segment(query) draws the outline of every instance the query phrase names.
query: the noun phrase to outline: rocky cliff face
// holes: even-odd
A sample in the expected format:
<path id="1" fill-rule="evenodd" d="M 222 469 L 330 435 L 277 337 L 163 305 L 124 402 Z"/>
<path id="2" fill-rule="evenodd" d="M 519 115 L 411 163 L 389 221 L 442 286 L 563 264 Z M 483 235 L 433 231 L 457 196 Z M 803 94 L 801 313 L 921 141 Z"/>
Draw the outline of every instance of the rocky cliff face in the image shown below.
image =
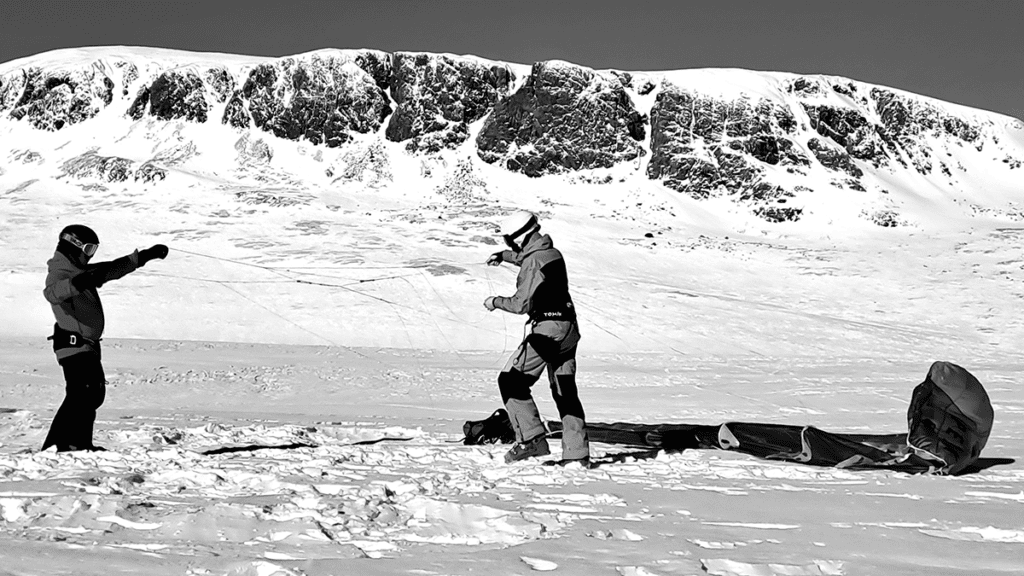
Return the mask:
<path id="1" fill-rule="evenodd" d="M 459 56 L 366 50 L 325 50 L 281 59 L 194 63 L 186 52 L 162 62 L 109 58 L 78 65 L 0 67 L 0 117 L 49 133 L 89 122 L 101 114 L 126 121 L 217 124 L 267 148 L 269 165 L 275 143 L 290 141 L 324 150 L 370 141 L 376 154 L 388 154 L 383 141 L 399 143 L 406 154 L 428 157 L 452 150 L 467 150 L 483 162 L 532 177 L 598 170 L 639 176 L 696 199 L 729 197 L 770 222 L 801 218 L 800 195 L 827 181 L 835 188 L 856 191 L 881 188 L 875 175 L 907 173 L 940 180 L 953 187 L 966 168 L 955 159 L 955 150 L 985 151 L 1012 170 L 1023 165 L 1016 148 L 1001 149 L 991 115 L 961 113 L 934 100 L 840 78 L 736 71 L 729 81 L 750 89 L 718 91 L 711 76 L 597 71 L 560 61 L 539 62 L 530 67 Z M 103 179 L 148 178 L 171 164 L 149 163 L 129 170 L 127 160 L 96 152 L 76 164 L 74 174 L 99 174 Z"/>
<path id="2" fill-rule="evenodd" d="M 316 145 L 323 144 L 329 147 L 337 147 L 346 142 L 355 134 L 367 134 L 378 130 L 391 110 L 387 96 L 372 74 L 362 66 L 379 60 L 366 55 L 358 60 L 347 55 L 313 55 L 306 58 L 288 58 L 272 63 L 259 65 L 250 72 L 239 92 L 232 96 L 233 110 L 221 121 L 236 127 L 245 126 L 250 116 L 254 126 L 282 138 L 293 140 L 304 139 Z"/>
<path id="3" fill-rule="evenodd" d="M 136 121 L 147 114 L 163 120 L 172 120 L 181 119 L 197 122 L 206 122 L 210 106 L 207 99 L 207 92 L 213 90 L 213 86 L 208 87 L 199 74 L 191 71 L 185 72 L 169 71 L 161 74 L 148 86 L 142 88 L 127 113 Z"/>
<path id="4" fill-rule="evenodd" d="M 431 153 L 460 146 L 469 136 L 469 125 L 490 113 L 499 99 L 507 95 L 515 74 L 508 66 L 428 54 L 398 53 L 394 57 L 393 72 L 389 82 L 392 97 L 398 107 L 389 122 L 386 132 L 387 139 L 396 142 L 406 142 L 407 151 Z"/>
<path id="5" fill-rule="evenodd" d="M 763 165 L 805 166 L 810 163 L 794 144 L 797 123 L 793 115 L 787 108 L 765 100 L 752 101 L 748 98 L 729 101 L 706 96 L 666 83 L 657 97 L 651 113 L 652 136 L 651 141 L 652 158 L 647 173 L 653 179 L 663 179 L 667 186 L 703 199 L 719 190 L 737 194 L 764 178 Z"/>
<path id="6" fill-rule="evenodd" d="M 619 78 L 609 73 L 601 74 L 588 69 L 559 62 L 535 63 L 525 85 L 510 97 L 499 102 L 485 122 L 476 141 L 479 156 L 488 163 L 502 163 L 507 169 L 533 176 L 583 169 L 609 168 L 621 162 L 633 160 L 644 153 L 640 143 L 644 137 L 644 120 L 634 106 Z"/>
<path id="7" fill-rule="evenodd" d="M 813 129 L 820 135 L 839 147 L 841 151 L 829 150 L 819 141 L 814 148 L 828 152 L 815 153 L 823 163 L 831 162 L 843 166 L 842 170 L 857 176 L 843 152 L 853 159 L 866 161 L 876 168 L 887 166 L 894 162 L 904 167 L 912 166 L 919 174 L 929 175 L 935 167 L 932 159 L 935 152 L 929 144 L 929 140 L 958 146 L 971 145 L 981 150 L 984 145 L 982 134 L 985 126 L 944 112 L 933 104 L 886 89 L 866 86 L 853 82 L 829 82 L 822 79 L 799 78 L 789 84 L 788 91 L 796 96 Z M 847 105 L 817 103 L 825 96 L 842 96 Z"/>
<path id="8" fill-rule="evenodd" d="M 27 68 L 0 77 L 0 111 L 14 120 L 25 120 L 37 129 L 53 131 L 59 130 L 65 126 L 82 122 L 95 116 L 113 101 L 114 81 L 104 73 L 101 65 L 76 69 L 61 69 L 45 70 L 38 68 Z"/>

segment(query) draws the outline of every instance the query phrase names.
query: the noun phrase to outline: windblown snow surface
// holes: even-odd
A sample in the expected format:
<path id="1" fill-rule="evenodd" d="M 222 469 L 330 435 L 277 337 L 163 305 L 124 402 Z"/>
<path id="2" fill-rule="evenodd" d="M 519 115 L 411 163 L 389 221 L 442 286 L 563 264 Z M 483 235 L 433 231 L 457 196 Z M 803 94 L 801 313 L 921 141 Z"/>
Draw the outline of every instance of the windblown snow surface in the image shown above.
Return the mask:
<path id="1" fill-rule="evenodd" d="M 972 175 L 955 190 L 900 171 L 884 184 L 907 225 L 884 229 L 859 216 L 870 200 L 825 184 L 807 199 L 807 215 L 796 223 L 768 224 L 724 198 L 697 202 L 640 177 L 607 169 L 584 181 L 577 175 L 528 179 L 482 163 L 467 147 L 428 158 L 411 156 L 378 136 L 329 150 L 217 126 L 147 120 L 135 123 L 110 110 L 85 123 L 47 134 L 5 118 L 0 127 L 0 574 L 165 574 L 254 576 L 343 574 L 494 575 L 546 571 L 569 575 L 907 575 L 1024 573 L 1024 395 L 1023 387 L 1024 199 L 1019 175 L 970 148 L 955 152 Z M 522 337 L 522 318 L 484 310 L 486 296 L 514 292 L 516 270 L 481 265 L 495 249 L 494 224 L 512 209 L 533 209 L 566 258 L 582 331 L 578 378 L 589 421 L 712 424 L 735 420 L 812 425 L 834 432 L 903 432 L 911 391 L 936 359 L 962 364 L 984 383 L 995 407 L 995 427 L 977 468 L 954 478 L 809 467 L 718 451 L 642 452 L 594 443 L 594 469 L 501 462 L 506 446 L 467 447 L 459 443 L 463 421 L 484 418 L 499 405 L 495 377 Z M 107 316 L 104 362 L 109 383 L 95 438 L 108 452 L 59 454 L 37 451 L 63 394 L 63 378 L 46 341 L 53 319 L 40 291 L 58 230 L 71 222 L 89 223 L 101 236 L 100 260 L 159 242 L 171 247 L 170 256 L 101 289 Z M 179 154 L 163 182 L 102 183 L 76 177 L 67 162 L 92 148 L 140 161 L 158 151 Z M 1015 120 L 991 114 L 1005 144 L 1024 154 L 1024 132 Z M 742 90 L 756 73 L 718 71 L 729 90 Z M 534 390 L 545 417 L 558 417 L 543 382 Z M 273 149 L 272 161 L 253 160 L 257 139 Z M 345 179 L 324 178 L 327 165 Z"/>

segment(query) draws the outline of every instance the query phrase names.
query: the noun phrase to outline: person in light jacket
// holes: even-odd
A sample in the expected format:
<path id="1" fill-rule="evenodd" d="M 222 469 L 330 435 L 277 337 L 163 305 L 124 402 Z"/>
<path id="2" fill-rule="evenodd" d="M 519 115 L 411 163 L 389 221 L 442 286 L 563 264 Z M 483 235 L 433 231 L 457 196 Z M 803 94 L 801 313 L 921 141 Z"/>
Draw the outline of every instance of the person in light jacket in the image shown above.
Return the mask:
<path id="1" fill-rule="evenodd" d="M 97 409 L 104 402 L 106 381 L 101 362 L 100 342 L 104 328 L 104 316 L 98 290 L 104 283 L 122 278 L 153 259 L 164 259 L 168 253 L 168 247 L 159 244 L 107 262 L 89 263 L 99 247 L 98 235 L 89 227 L 75 224 L 65 227 L 60 233 L 55 253 L 47 263 L 48 271 L 43 292 L 45 298 L 51 305 L 55 317 L 54 334 L 50 337 L 58 363 L 62 367 L 66 384 L 66 395 L 52 422 L 42 450 L 55 446 L 58 452 L 81 450 L 102 450 L 93 444 L 93 428 Z"/>
<path id="2" fill-rule="evenodd" d="M 498 386 L 516 436 L 516 443 L 504 458 L 507 463 L 550 454 L 546 433 L 530 389 L 546 368 L 552 394 L 563 425 L 561 465 L 576 462 L 589 466 L 589 443 L 585 425 L 585 416 L 576 385 L 576 353 L 580 335 L 575 309 L 569 291 L 566 267 L 562 254 L 554 247 L 550 237 L 541 233 L 537 216 L 529 212 L 519 212 L 509 217 L 502 223 L 500 232 L 510 249 L 491 255 L 486 264 L 497 266 L 504 262 L 519 266 L 516 293 L 511 297 L 489 296 L 484 304 L 487 309 L 528 315 L 531 331 L 508 361 L 498 378 Z"/>

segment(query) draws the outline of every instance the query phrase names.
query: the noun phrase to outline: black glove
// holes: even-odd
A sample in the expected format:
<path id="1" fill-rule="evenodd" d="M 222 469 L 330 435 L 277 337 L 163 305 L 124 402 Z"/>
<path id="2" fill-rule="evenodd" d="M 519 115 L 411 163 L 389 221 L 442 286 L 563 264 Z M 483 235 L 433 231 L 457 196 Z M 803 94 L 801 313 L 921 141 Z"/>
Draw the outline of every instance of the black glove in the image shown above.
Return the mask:
<path id="1" fill-rule="evenodd" d="M 162 244 L 158 244 L 146 249 L 139 251 L 139 260 L 138 265 L 143 266 L 152 259 L 163 259 L 168 255 L 169 251 L 168 247 Z"/>
<path id="2" fill-rule="evenodd" d="M 91 269 L 77 275 L 71 279 L 71 283 L 79 292 L 83 292 L 91 288 L 98 288 L 103 285 L 105 275 L 102 270 L 96 269 Z"/>
<path id="3" fill-rule="evenodd" d="M 500 265 L 503 261 L 502 252 L 499 251 L 493 254 L 487 259 L 486 264 L 492 266 L 496 266 Z"/>

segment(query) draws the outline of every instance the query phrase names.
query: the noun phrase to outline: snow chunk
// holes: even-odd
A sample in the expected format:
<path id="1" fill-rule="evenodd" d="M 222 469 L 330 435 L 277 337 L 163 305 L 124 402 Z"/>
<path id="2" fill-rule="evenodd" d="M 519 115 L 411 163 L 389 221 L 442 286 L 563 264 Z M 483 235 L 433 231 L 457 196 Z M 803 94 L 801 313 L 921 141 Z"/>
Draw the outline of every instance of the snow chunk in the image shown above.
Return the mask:
<path id="1" fill-rule="evenodd" d="M 828 561 L 816 560 L 812 564 L 800 565 L 766 564 L 751 564 L 725 559 L 701 559 L 703 568 L 712 576 L 843 576 L 842 563 L 837 561 Z"/>
<path id="2" fill-rule="evenodd" d="M 558 564 L 550 561 L 541 559 L 523 556 L 519 558 L 532 569 L 536 571 L 551 571 L 558 568 Z"/>
<path id="3" fill-rule="evenodd" d="M 934 530 L 930 529 L 923 529 L 919 531 L 927 535 L 946 539 L 962 541 L 1008 543 L 1024 543 L 1024 530 L 1001 529 L 990 526 L 984 528 L 976 527 L 964 527 L 957 530 L 947 529 Z"/>

